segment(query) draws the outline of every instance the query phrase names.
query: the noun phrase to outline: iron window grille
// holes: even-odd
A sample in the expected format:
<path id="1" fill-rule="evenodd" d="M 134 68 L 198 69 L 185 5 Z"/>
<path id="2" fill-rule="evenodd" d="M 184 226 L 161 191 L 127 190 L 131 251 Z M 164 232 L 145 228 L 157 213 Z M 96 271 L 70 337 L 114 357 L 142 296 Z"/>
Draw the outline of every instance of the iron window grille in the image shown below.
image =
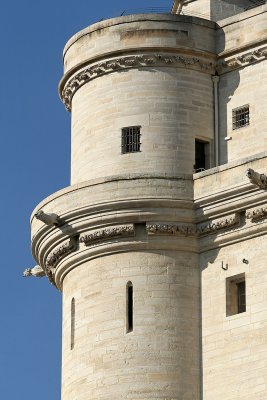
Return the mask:
<path id="1" fill-rule="evenodd" d="M 241 128 L 245 126 L 249 125 L 250 121 L 249 109 L 249 105 L 245 105 L 243 106 L 232 110 L 232 126 L 233 130 Z"/>
<path id="2" fill-rule="evenodd" d="M 140 152 L 140 148 L 141 144 L 140 139 L 141 135 L 140 130 L 141 126 L 130 126 L 132 127 L 128 127 L 122 128 L 122 141 L 121 146 L 122 150 L 122 154 L 137 152 Z"/>

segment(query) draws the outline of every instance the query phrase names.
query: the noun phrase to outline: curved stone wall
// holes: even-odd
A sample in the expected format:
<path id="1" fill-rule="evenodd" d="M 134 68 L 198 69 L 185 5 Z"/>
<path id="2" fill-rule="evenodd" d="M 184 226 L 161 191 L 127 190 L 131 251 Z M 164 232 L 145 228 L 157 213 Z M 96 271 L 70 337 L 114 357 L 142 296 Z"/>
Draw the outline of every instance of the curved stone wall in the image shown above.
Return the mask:
<path id="1" fill-rule="evenodd" d="M 157 18 L 145 15 L 119 18 L 103 22 L 81 32 L 70 41 L 66 48 L 64 56 L 65 74 L 60 85 L 61 96 L 67 108 L 72 111 L 72 157 L 71 180 L 73 184 L 95 178 L 124 173 L 140 173 L 163 172 L 167 174 L 188 173 L 193 172 L 194 160 L 194 137 L 209 141 L 213 139 L 213 91 L 211 75 L 214 71 L 214 45 L 212 33 L 214 28 L 212 23 L 194 18 L 194 25 L 191 18 L 169 15 L 164 16 L 161 21 Z M 121 129 L 130 126 L 141 126 L 141 143 L 140 152 L 133 154 L 121 154 Z"/>
<path id="2" fill-rule="evenodd" d="M 145 399 L 149 400 L 200 399 L 200 373 L 199 304 L 200 292 L 197 236 L 213 230 L 215 226 L 224 227 L 226 222 L 197 227 L 194 215 L 192 174 L 195 156 L 195 138 L 213 142 L 213 89 L 211 76 L 214 72 L 214 24 L 197 18 L 169 15 L 139 15 L 108 20 L 84 29 L 68 42 L 64 54 L 65 74 L 60 84 L 60 93 L 66 108 L 72 112 L 72 185 L 43 201 L 34 212 L 54 213 L 59 216 L 57 225 L 48 225 L 32 217 L 32 243 L 33 255 L 52 283 L 63 292 L 63 351 L 62 400 Z M 141 135 L 140 152 L 121 154 L 122 128 L 139 126 Z M 127 301 L 126 286 L 130 281 L 133 288 L 133 330 L 127 333 Z M 237 224 L 233 215 L 231 224 Z"/>
<path id="3" fill-rule="evenodd" d="M 36 209 L 57 214 L 60 218 L 58 226 L 49 226 L 32 217 L 32 246 L 34 255 L 52 283 L 63 291 L 63 344 L 62 367 L 62 400 L 83 400 L 87 396 L 94 400 L 108 398 L 112 400 L 127 398 L 166 399 L 180 398 L 185 392 L 192 398 L 198 399 L 200 378 L 199 373 L 199 299 L 200 293 L 196 231 L 193 224 L 192 179 L 189 174 L 178 177 L 148 176 L 134 176 L 97 180 L 63 189 L 42 202 Z M 129 280 L 133 286 L 133 331 L 127 333 L 127 302 L 126 287 Z"/>
<path id="4" fill-rule="evenodd" d="M 199 399 L 199 312 L 198 308 L 199 294 L 199 277 L 197 256 L 186 252 L 164 251 L 156 250 L 130 252 L 102 257 L 81 265 L 67 275 L 64 281 L 63 302 L 63 330 L 62 399 L 108 399 L 112 400 L 123 399 L 179 399 L 184 397 L 186 392 L 188 399 Z M 133 307 L 134 311 L 133 332 L 126 333 L 126 285 L 130 280 L 133 286 L 134 302 Z M 74 347 L 71 351 L 71 298 L 75 298 L 76 325 Z"/>

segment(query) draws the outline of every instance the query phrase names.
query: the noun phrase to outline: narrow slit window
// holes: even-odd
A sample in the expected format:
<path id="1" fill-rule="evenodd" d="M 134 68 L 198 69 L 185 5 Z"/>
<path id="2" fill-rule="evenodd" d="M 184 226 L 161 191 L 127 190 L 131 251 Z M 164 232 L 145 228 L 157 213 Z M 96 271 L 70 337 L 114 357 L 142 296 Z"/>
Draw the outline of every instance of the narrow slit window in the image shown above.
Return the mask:
<path id="1" fill-rule="evenodd" d="M 126 307 L 127 311 L 126 326 L 126 332 L 128 333 L 133 331 L 133 287 L 132 282 L 128 282 L 126 288 Z"/>
<path id="2" fill-rule="evenodd" d="M 121 148 L 122 154 L 137 152 L 140 152 L 141 143 L 140 141 L 141 135 L 140 131 L 141 127 L 139 126 L 130 126 L 132 127 L 128 127 L 122 128 L 122 137 Z"/>
<path id="3" fill-rule="evenodd" d="M 70 345 L 71 351 L 74 347 L 75 331 L 75 300 L 76 299 L 72 298 L 71 305 L 71 347 Z"/>
<path id="4" fill-rule="evenodd" d="M 245 105 L 243 106 L 232 110 L 232 129 L 235 130 L 249 125 L 250 121 L 249 105 Z"/>

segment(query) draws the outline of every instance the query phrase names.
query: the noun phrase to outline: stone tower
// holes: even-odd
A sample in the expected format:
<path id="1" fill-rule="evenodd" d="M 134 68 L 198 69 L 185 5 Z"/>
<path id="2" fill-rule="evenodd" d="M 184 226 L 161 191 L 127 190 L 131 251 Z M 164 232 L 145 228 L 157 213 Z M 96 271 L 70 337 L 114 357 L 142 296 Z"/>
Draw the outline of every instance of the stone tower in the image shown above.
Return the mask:
<path id="1" fill-rule="evenodd" d="M 267 326 L 267 304 L 260 278 L 264 269 L 263 256 L 266 251 L 266 153 L 262 147 L 266 140 L 266 78 L 266 46 L 263 39 L 267 13 L 266 4 L 246 11 L 240 1 L 222 1 L 218 21 L 192 16 L 200 11 L 208 15 L 216 2 L 200 0 L 183 5 L 192 15 L 175 14 L 180 2 L 174 1 L 173 13 L 129 15 L 102 21 L 86 28 L 71 38 L 64 49 L 64 74 L 59 87 L 61 98 L 72 116 L 71 185 L 47 198 L 37 206 L 32 216 L 32 250 L 39 267 L 25 274 L 44 275 L 63 293 L 62 400 L 116 400 L 120 399 L 209 400 L 256 399 L 266 399 L 267 385 L 262 352 L 267 351 L 262 335 Z M 254 381 L 256 365 L 262 365 L 257 385 L 245 386 L 247 373 Z M 239 375 L 234 372 L 240 364 L 243 368 Z M 259 73 L 262 78 L 255 94 Z M 248 24 L 258 28 L 248 30 Z"/>

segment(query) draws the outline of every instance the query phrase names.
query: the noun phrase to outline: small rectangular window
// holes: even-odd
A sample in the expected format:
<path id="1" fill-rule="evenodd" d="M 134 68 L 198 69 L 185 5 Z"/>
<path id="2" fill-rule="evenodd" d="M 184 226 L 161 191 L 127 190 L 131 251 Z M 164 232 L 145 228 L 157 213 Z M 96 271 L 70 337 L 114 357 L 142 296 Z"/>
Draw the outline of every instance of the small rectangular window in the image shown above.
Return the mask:
<path id="1" fill-rule="evenodd" d="M 226 316 L 229 316 L 241 313 L 246 312 L 246 294 L 245 273 L 230 277 L 226 279 Z"/>
<path id="2" fill-rule="evenodd" d="M 122 154 L 128 153 L 139 152 L 141 144 L 140 139 L 141 135 L 140 130 L 141 126 L 130 126 L 132 127 L 128 127 L 122 128 L 122 137 L 121 148 Z"/>
<path id="3" fill-rule="evenodd" d="M 235 130 L 243 127 L 249 125 L 250 119 L 249 109 L 249 105 L 245 105 L 243 106 L 232 110 L 232 129 Z"/>

